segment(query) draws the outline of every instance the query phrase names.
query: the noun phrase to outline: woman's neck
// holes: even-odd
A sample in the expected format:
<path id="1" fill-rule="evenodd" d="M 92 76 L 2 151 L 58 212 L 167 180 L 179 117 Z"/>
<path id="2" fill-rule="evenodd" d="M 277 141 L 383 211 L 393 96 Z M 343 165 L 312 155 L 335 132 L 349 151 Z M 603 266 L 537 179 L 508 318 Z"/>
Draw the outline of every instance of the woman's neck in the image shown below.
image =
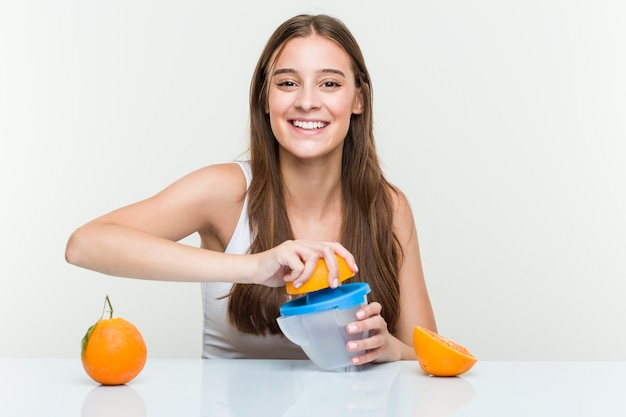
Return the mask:
<path id="1" fill-rule="evenodd" d="M 285 201 L 288 215 L 296 238 L 324 240 L 338 240 L 341 226 L 343 208 L 341 174 L 341 163 L 335 163 L 312 161 L 281 161 L 281 171 L 283 178 L 285 190 Z"/>

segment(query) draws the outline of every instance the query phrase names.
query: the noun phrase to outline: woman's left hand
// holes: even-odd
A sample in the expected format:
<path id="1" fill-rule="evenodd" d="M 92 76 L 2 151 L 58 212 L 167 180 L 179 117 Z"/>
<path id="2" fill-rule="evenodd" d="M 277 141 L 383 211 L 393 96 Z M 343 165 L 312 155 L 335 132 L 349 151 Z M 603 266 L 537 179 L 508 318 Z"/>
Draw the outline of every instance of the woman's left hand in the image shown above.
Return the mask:
<path id="1" fill-rule="evenodd" d="M 349 323 L 346 328 L 349 334 L 362 333 L 360 332 L 369 331 L 369 337 L 359 340 L 350 341 L 345 345 L 349 352 L 365 351 L 364 354 L 353 356 L 351 360 L 353 365 L 360 365 L 372 362 L 376 363 L 402 360 L 402 350 L 407 348 L 406 345 L 389 333 L 386 322 L 380 313 L 382 309 L 381 305 L 377 302 L 372 302 L 357 311 L 356 316 L 357 321 Z"/>

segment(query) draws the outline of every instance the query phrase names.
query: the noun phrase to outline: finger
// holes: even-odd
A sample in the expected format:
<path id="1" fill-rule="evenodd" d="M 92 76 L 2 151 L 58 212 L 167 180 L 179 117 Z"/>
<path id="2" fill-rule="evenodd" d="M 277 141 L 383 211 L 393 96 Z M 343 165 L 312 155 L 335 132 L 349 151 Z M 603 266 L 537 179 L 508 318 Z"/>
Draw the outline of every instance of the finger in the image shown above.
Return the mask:
<path id="1" fill-rule="evenodd" d="M 339 284 L 339 267 L 335 253 L 336 253 L 332 247 L 328 247 L 323 251 L 324 260 L 326 264 L 328 271 L 328 280 L 330 288 L 336 288 Z"/>
<path id="2" fill-rule="evenodd" d="M 348 341 L 346 345 L 347 350 L 351 352 L 366 351 L 380 348 L 384 343 L 384 336 L 377 334 L 372 336 L 364 339 Z"/>
<path id="3" fill-rule="evenodd" d="M 305 282 L 309 279 L 316 267 L 317 263 L 320 258 L 317 252 L 313 251 L 307 251 L 306 257 L 303 264 L 301 263 L 302 268 L 298 271 L 292 271 L 291 277 L 293 281 L 295 288 L 298 288 Z"/>
<path id="4" fill-rule="evenodd" d="M 285 273 L 283 279 L 286 282 L 290 281 L 294 281 L 301 276 L 305 268 L 305 263 L 302 258 L 299 252 L 289 247 L 289 245 L 285 245 L 287 249 L 279 251 L 281 252 L 277 260 L 283 267 L 285 269 Z"/>
<path id="5" fill-rule="evenodd" d="M 334 242 L 332 245 L 334 253 L 335 253 L 345 259 L 348 265 L 355 274 L 359 270 L 354 257 L 351 252 L 338 242 Z"/>
<path id="6" fill-rule="evenodd" d="M 356 311 L 355 315 L 358 320 L 363 320 L 370 317 L 380 315 L 382 311 L 382 305 L 377 302 L 372 302 Z"/>
<path id="7" fill-rule="evenodd" d="M 370 336 L 373 336 L 375 334 L 383 334 L 388 333 L 386 321 L 380 315 L 376 315 L 367 319 L 354 322 L 348 323 L 345 328 L 348 334 L 357 334 L 369 331 Z"/>
<path id="8" fill-rule="evenodd" d="M 376 350 L 367 351 L 365 354 L 352 356 L 350 360 L 353 365 L 363 365 L 369 363 L 374 362 L 378 359 L 379 355 L 379 349 L 374 349 Z"/>
<path id="9" fill-rule="evenodd" d="M 347 350 L 351 352 L 365 352 L 351 357 L 351 362 L 354 364 L 362 364 L 376 361 L 380 356 L 382 351 L 381 349 L 384 343 L 384 337 L 380 335 L 377 335 L 366 339 L 351 341 L 346 344 Z"/>

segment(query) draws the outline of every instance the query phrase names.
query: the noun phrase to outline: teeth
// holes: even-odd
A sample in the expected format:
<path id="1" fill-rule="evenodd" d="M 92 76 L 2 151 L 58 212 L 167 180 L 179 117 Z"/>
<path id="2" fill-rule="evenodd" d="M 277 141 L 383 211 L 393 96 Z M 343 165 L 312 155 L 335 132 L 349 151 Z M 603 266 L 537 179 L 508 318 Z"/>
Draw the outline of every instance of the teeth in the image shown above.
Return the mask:
<path id="1" fill-rule="evenodd" d="M 302 121 L 296 120 L 292 122 L 294 126 L 304 129 L 309 129 L 311 130 L 316 129 L 320 129 L 326 126 L 328 124 L 323 122 Z"/>

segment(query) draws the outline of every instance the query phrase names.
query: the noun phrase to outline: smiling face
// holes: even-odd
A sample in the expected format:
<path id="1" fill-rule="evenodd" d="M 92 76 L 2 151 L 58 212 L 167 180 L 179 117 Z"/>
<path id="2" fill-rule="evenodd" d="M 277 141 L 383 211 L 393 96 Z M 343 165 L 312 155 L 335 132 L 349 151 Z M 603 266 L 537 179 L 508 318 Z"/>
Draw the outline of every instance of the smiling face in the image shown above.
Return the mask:
<path id="1" fill-rule="evenodd" d="M 297 158 L 306 159 L 322 157 L 333 154 L 341 156 L 343 141 L 349 129 L 351 115 L 362 112 L 362 99 L 361 94 L 355 83 L 355 78 L 350 59 L 344 50 L 332 40 L 318 35 L 293 38 L 285 44 L 270 74 L 270 82 L 267 109 L 269 113 L 271 128 L 279 144 L 281 156 L 287 153 Z"/>

